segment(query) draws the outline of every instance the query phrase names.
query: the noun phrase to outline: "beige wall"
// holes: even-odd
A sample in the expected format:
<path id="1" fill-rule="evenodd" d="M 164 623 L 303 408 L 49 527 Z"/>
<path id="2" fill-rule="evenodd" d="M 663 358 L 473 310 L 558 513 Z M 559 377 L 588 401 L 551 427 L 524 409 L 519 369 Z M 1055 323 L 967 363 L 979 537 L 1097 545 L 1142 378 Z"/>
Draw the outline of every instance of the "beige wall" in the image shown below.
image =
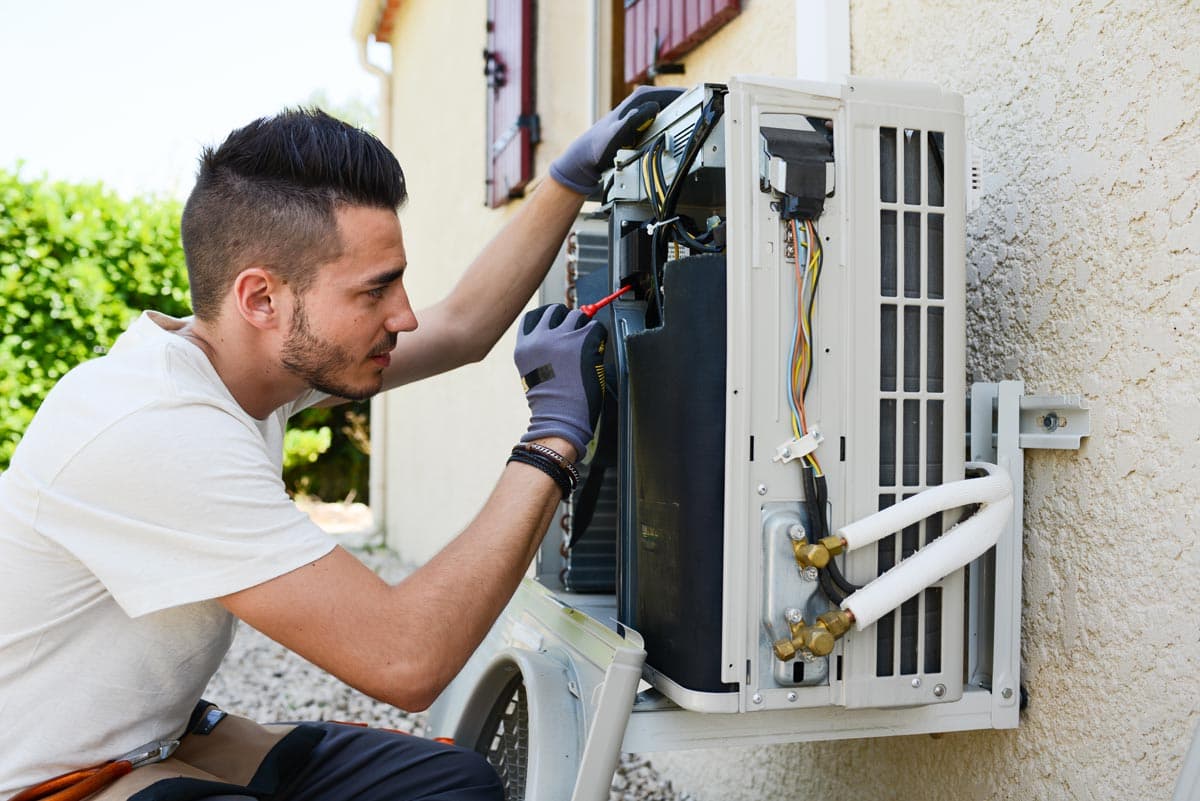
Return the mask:
<path id="1" fill-rule="evenodd" d="M 405 173 L 411 198 L 401 214 L 410 267 L 404 280 L 418 310 L 444 297 L 468 265 L 517 208 L 519 201 L 495 211 L 484 206 L 486 90 L 481 54 L 486 44 L 486 4 L 481 0 L 448 4 L 442 0 L 405 0 L 398 6 L 393 39 L 393 147 Z M 386 394 L 387 446 L 383 455 L 387 542 L 408 560 L 425 562 L 470 521 L 494 486 L 512 446 L 525 430 L 529 415 L 511 359 L 514 340 L 511 330 L 483 362 Z M 543 176 L 549 162 L 590 120 L 585 76 L 589 74 L 586 3 L 539 3 L 537 95 L 544 142 L 536 149 L 535 168 Z"/>
<path id="2" fill-rule="evenodd" d="M 1081 453 L 1034 452 L 1027 459 L 1023 675 L 1032 700 L 1018 730 L 662 755 L 652 761 L 699 801 L 799 798 L 935 801 L 941 799 L 1169 799 L 1200 712 L 1200 502 L 1200 326 L 1200 142 L 1196 110 L 1200 105 L 1200 12 L 1195 3 L 854 2 L 851 16 L 852 70 L 857 74 L 933 81 L 965 95 L 971 139 L 990 154 L 984 204 L 969 218 L 969 379 L 1024 378 L 1031 392 L 1085 392 L 1093 408 L 1093 435 Z M 738 41 L 715 41 L 689 61 L 689 71 L 708 72 L 699 62 L 736 65 Z"/>

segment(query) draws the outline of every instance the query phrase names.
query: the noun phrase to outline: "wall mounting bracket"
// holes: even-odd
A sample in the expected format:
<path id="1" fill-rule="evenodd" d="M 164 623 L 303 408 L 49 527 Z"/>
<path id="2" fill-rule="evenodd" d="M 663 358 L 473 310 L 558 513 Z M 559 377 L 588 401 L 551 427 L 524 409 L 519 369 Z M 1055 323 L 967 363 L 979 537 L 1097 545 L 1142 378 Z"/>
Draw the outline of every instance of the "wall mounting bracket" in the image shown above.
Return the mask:
<path id="1" fill-rule="evenodd" d="M 1079 449 L 1082 437 L 1091 435 L 1090 410 L 1082 397 L 1077 395 L 1024 395 L 1020 398 L 1019 431 L 1019 446 L 1023 449 Z"/>

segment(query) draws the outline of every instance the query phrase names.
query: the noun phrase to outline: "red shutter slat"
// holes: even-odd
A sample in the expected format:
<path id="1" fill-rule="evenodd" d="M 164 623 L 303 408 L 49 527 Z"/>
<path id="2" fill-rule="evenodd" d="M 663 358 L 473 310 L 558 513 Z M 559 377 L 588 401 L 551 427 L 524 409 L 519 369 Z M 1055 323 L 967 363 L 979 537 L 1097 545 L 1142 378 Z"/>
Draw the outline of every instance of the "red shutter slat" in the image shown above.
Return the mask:
<path id="1" fill-rule="evenodd" d="M 634 18 L 632 30 L 634 36 L 633 41 L 632 55 L 633 67 L 635 71 L 644 70 L 648 64 L 647 57 L 649 46 L 647 42 L 647 33 L 649 26 L 647 22 L 648 10 L 651 4 L 649 0 L 635 4 L 632 8 Z"/>
<path id="2" fill-rule="evenodd" d="M 740 0 L 626 0 L 625 13 L 625 78 L 628 83 L 637 83 L 644 80 L 655 59 L 654 48 L 656 33 L 659 46 L 657 58 L 660 63 L 667 63 L 677 60 L 711 35 L 740 12 Z"/>
<path id="3" fill-rule="evenodd" d="M 534 135 L 531 125 L 534 115 L 533 74 L 533 0 L 488 0 L 488 53 L 491 59 L 488 92 L 487 177 L 486 199 L 489 206 L 495 208 L 520 195 L 532 176 Z"/>
<path id="4" fill-rule="evenodd" d="M 683 0 L 684 16 L 684 33 L 676 43 L 677 46 L 681 45 L 699 30 L 702 23 L 700 4 L 699 0 Z"/>
<path id="5" fill-rule="evenodd" d="M 648 57 L 652 60 L 654 56 L 653 44 L 657 44 L 661 53 L 676 47 L 684 33 L 683 22 L 678 13 L 677 3 L 670 0 L 658 0 L 658 21 L 656 30 L 652 31 L 650 37 L 652 47 Z"/>

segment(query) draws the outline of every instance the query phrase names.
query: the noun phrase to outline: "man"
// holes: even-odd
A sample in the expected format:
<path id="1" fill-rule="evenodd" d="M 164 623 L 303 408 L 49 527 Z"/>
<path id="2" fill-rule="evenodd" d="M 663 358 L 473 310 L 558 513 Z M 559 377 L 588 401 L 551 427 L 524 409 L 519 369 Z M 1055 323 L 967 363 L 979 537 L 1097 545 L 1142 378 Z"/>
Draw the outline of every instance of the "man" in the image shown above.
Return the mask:
<path id="1" fill-rule="evenodd" d="M 363 692 L 408 710 L 425 709 L 457 673 L 509 599 L 529 564 L 596 421 L 598 383 L 593 370 L 604 335 L 593 323 L 561 307 L 530 312 L 520 328 L 516 358 L 525 383 L 533 421 L 481 512 L 456 540 L 404 582 L 390 587 L 334 543 L 289 502 L 280 479 L 282 435 L 287 416 L 309 405 L 358 399 L 480 359 L 490 350 L 537 288 L 572 221 L 618 146 L 629 141 L 677 91 L 644 89 L 591 128 L 552 165 L 550 174 L 443 301 L 417 316 L 401 282 L 407 266 L 397 208 L 406 198 L 400 165 L 376 139 L 317 112 L 291 112 L 254 122 L 205 154 L 181 223 L 195 317 L 180 320 L 147 311 L 103 357 L 72 370 L 48 396 L 0 481 L 0 798 L 56 775 L 116 758 L 134 748 L 183 737 L 177 755 L 122 777 L 96 799 L 501 798 L 497 777 L 478 754 L 421 739 L 331 724 L 266 728 L 196 705 L 241 619 Z"/>

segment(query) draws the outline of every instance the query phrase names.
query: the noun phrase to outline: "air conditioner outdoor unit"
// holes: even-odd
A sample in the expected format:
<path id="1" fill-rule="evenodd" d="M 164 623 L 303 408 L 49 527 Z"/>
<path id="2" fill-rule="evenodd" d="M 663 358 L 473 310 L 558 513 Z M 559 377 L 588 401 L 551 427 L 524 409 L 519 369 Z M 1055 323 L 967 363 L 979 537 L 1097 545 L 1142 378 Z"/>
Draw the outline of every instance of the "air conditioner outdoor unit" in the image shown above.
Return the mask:
<path id="1" fill-rule="evenodd" d="M 518 760 L 529 791 L 585 798 L 615 763 L 616 752 L 1016 726 L 1019 699 L 1020 527 L 1021 470 L 1017 418 L 1044 399 L 1022 398 L 1020 382 L 974 387 L 968 462 L 964 316 L 967 155 L 961 97 L 929 85 L 853 79 L 841 86 L 760 77 L 694 87 L 662 112 L 635 148 L 618 153 L 598 207 L 581 221 L 542 290 L 544 302 L 590 303 L 626 285 L 634 288 L 596 315 L 609 331 L 609 396 L 585 480 L 541 549 L 537 581 L 527 581 L 472 662 L 432 711 L 433 728 L 510 766 Z M 1086 434 L 1086 414 L 1072 413 L 1074 435 Z"/>

